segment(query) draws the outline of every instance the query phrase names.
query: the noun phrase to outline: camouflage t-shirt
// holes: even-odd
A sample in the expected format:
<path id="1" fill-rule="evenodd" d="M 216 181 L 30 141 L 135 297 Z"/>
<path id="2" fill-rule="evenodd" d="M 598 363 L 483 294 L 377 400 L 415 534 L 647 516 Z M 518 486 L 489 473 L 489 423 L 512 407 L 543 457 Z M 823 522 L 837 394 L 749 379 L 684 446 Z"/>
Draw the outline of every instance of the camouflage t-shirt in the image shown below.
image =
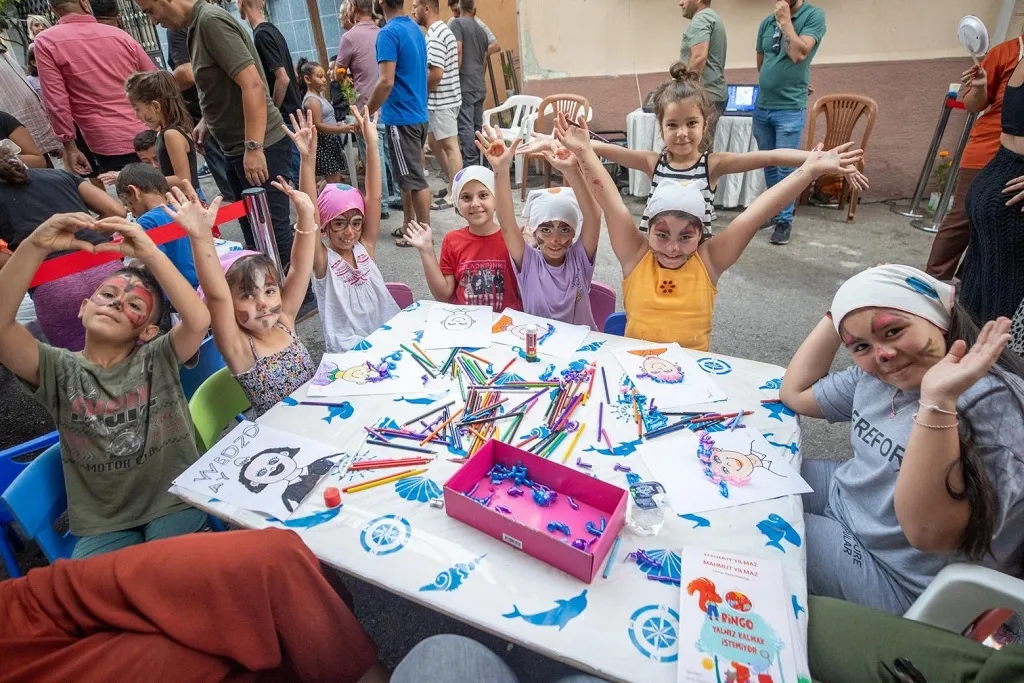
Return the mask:
<path id="1" fill-rule="evenodd" d="M 107 369 L 87 361 L 81 354 L 39 343 L 39 388 L 33 388 L 35 398 L 48 409 L 59 430 L 71 532 L 80 536 L 95 535 L 144 525 L 156 518 L 188 506 L 168 491 L 172 481 L 198 458 L 191 419 L 180 382 L 179 363 L 167 334 L 137 348 L 128 358 Z"/>

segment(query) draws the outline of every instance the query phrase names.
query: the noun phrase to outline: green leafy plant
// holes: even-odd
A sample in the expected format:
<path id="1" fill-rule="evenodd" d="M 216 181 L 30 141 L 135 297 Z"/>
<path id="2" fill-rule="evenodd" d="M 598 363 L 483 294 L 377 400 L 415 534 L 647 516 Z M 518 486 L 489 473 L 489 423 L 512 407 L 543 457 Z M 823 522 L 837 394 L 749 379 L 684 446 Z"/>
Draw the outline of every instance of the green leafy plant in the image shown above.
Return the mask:
<path id="1" fill-rule="evenodd" d="M 937 190 L 941 192 L 945 186 L 952 168 L 952 161 L 948 150 L 943 150 L 938 153 L 938 161 L 933 170 L 933 177 L 936 183 Z"/>

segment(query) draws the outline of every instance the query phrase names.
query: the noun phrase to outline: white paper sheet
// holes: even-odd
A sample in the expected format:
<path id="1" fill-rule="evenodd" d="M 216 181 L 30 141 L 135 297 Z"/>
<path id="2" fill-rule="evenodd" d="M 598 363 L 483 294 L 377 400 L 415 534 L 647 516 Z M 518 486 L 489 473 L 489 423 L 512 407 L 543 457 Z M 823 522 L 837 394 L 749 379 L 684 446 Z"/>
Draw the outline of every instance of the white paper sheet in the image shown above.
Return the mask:
<path id="1" fill-rule="evenodd" d="M 428 310 L 420 346 L 425 349 L 449 349 L 457 347 L 468 348 L 485 348 L 491 346 L 491 328 L 493 317 L 492 308 L 487 306 L 460 306 L 435 302 Z"/>
<path id="2" fill-rule="evenodd" d="M 526 327 L 532 324 L 538 327 L 538 353 L 565 359 L 572 358 L 590 332 L 589 327 L 574 325 L 538 317 L 506 308 L 499 319 L 492 327 L 493 336 L 492 340 L 496 343 L 517 348 L 525 349 Z"/>
<path id="3" fill-rule="evenodd" d="M 332 446 L 273 428 L 246 421 L 239 424 L 174 481 L 175 485 L 255 511 L 272 515 L 281 520 L 287 520 L 306 497 L 344 454 Z"/>
<path id="4" fill-rule="evenodd" d="M 666 410 L 725 400 L 726 396 L 714 382 L 682 348 L 675 343 L 657 346 L 641 346 L 625 349 L 617 349 L 612 352 L 639 392 L 653 399 L 661 410 Z"/>
<path id="5" fill-rule="evenodd" d="M 709 436 L 714 441 L 711 468 L 713 477 L 708 477 L 697 453 L 699 442 L 698 435 L 686 429 L 644 442 L 639 450 L 654 479 L 666 488 L 669 503 L 677 515 L 716 510 L 787 495 L 811 492 L 811 488 L 784 458 L 767 455 L 778 452 L 758 433 L 748 429 L 710 432 Z M 722 481 L 729 495 L 723 496 Z"/>
<path id="6" fill-rule="evenodd" d="M 411 395 L 423 394 L 429 391 L 424 380 L 427 372 L 406 352 L 401 350 L 390 353 L 370 351 L 324 354 L 317 372 L 308 387 L 307 397 L 385 395 L 392 394 Z"/>

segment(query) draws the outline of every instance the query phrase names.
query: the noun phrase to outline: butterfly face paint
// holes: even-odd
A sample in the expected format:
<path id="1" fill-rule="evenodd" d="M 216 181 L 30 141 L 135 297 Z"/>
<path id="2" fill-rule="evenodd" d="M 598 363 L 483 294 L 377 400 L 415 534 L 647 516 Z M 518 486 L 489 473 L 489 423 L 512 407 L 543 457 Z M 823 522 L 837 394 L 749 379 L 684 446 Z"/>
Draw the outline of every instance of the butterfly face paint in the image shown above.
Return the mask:
<path id="1" fill-rule="evenodd" d="M 118 311 L 129 323 L 133 329 L 139 329 L 149 322 L 155 306 L 155 295 L 138 279 L 128 275 L 120 274 L 105 280 L 90 298 L 91 302 L 109 315 L 111 311 Z"/>

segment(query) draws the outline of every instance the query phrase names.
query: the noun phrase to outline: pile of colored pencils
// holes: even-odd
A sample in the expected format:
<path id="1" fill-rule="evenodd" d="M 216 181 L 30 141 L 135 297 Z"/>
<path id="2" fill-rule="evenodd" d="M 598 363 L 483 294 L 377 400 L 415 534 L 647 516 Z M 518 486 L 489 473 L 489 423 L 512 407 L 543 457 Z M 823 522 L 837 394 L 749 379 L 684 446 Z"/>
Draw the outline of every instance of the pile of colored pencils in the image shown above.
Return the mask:
<path id="1" fill-rule="evenodd" d="M 646 433 L 644 436 L 649 439 L 658 437 L 684 429 L 690 429 L 696 431 L 728 420 L 732 422 L 734 427 L 738 425 L 738 420 L 747 415 L 753 414 L 753 411 L 739 411 L 725 414 L 713 413 L 703 413 L 687 416 L 676 422 Z"/>
<path id="2" fill-rule="evenodd" d="M 415 342 L 411 342 L 416 351 L 404 344 L 400 344 L 400 347 L 410 355 L 426 372 L 432 379 L 436 378 L 441 374 L 441 370 L 420 346 Z"/>

